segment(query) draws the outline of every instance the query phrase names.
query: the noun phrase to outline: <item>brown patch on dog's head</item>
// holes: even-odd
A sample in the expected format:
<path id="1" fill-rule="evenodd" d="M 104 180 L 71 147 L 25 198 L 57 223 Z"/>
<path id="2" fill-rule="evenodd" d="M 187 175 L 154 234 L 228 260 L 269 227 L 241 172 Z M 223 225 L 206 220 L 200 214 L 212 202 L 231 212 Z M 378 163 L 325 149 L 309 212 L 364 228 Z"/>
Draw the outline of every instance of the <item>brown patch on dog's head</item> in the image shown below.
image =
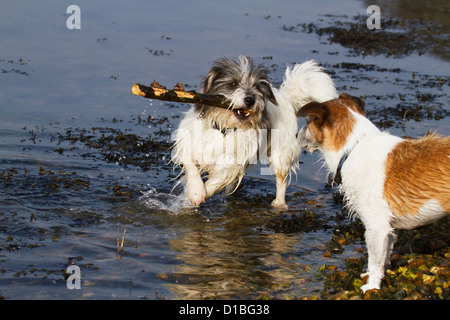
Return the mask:
<path id="1" fill-rule="evenodd" d="M 364 116 L 364 101 L 358 98 L 343 93 L 336 99 L 322 103 L 316 102 L 312 102 L 305 105 L 297 112 L 297 116 L 302 117 L 306 117 L 308 129 L 310 134 L 309 140 L 313 139 L 315 144 L 319 145 L 326 150 L 337 151 L 341 149 L 345 144 L 349 135 L 352 131 L 356 121 L 355 117 L 351 114 L 350 109 Z"/>
<path id="2" fill-rule="evenodd" d="M 353 110 L 354 111 L 361 114 L 361 115 L 365 116 L 365 109 L 364 111 L 365 102 L 361 99 L 357 97 L 349 95 L 345 93 L 342 93 L 339 97 L 339 99 L 346 99 L 351 101 L 345 101 L 347 102 L 347 106 Z"/>
<path id="3" fill-rule="evenodd" d="M 306 117 L 307 125 L 311 137 L 316 145 L 323 145 L 324 139 L 323 128 L 327 126 L 323 123 L 329 119 L 330 113 L 328 106 L 324 104 L 317 102 L 311 102 L 304 106 L 297 112 L 297 116 L 302 117 Z"/>

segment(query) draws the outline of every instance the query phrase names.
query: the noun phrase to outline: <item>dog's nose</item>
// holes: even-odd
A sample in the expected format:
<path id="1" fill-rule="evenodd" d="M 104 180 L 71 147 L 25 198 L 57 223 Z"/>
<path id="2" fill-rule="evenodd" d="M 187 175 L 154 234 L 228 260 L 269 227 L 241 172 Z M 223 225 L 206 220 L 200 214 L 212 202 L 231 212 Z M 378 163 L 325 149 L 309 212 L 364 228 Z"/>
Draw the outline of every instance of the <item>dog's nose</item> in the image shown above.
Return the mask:
<path id="1" fill-rule="evenodd" d="M 248 96 L 244 98 L 244 103 L 246 107 L 252 107 L 255 103 L 255 99 L 253 97 L 249 96 Z"/>

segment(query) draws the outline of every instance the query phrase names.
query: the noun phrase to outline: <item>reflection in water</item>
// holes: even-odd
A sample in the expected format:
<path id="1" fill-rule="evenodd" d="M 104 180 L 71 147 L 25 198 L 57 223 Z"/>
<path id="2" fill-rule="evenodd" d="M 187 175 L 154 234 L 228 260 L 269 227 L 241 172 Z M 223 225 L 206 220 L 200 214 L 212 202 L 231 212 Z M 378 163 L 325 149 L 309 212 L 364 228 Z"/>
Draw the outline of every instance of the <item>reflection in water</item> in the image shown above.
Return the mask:
<path id="1" fill-rule="evenodd" d="M 161 215 L 170 220 L 171 228 L 176 236 L 169 240 L 170 249 L 176 253 L 176 259 L 180 262 L 171 269 L 158 274 L 158 278 L 166 282 L 166 286 L 180 299 L 249 298 L 256 298 L 276 292 L 277 296 L 284 294 L 291 297 L 299 292 L 311 292 L 315 287 L 310 273 L 307 277 L 301 275 L 313 269 L 309 266 L 303 265 L 299 261 L 303 252 L 323 254 L 323 242 L 319 245 L 310 241 L 305 242 L 302 233 L 284 234 L 267 230 L 263 227 L 278 214 L 270 208 L 269 203 L 255 203 L 247 204 L 222 201 L 216 199 L 216 203 L 212 202 L 204 208 L 198 209 L 188 208 L 171 211 L 162 210 Z M 166 201 L 165 197 L 172 199 L 173 195 L 155 195 L 147 194 L 140 200 L 144 204 Z"/>
<path id="2" fill-rule="evenodd" d="M 167 286 L 180 298 L 189 299 L 228 298 L 258 296 L 262 291 L 279 286 L 288 285 L 296 278 L 300 265 L 292 261 L 288 261 L 283 255 L 290 251 L 300 240 L 299 236 L 294 237 L 281 234 L 271 235 L 262 233 L 257 230 L 252 231 L 248 229 L 245 233 L 225 225 L 224 227 L 206 231 L 195 231 L 179 239 L 175 239 L 170 242 L 171 248 L 179 253 L 177 258 L 184 262 L 171 273 L 160 274 L 160 278 L 176 283 Z M 286 272 L 290 268 L 292 272 Z"/>

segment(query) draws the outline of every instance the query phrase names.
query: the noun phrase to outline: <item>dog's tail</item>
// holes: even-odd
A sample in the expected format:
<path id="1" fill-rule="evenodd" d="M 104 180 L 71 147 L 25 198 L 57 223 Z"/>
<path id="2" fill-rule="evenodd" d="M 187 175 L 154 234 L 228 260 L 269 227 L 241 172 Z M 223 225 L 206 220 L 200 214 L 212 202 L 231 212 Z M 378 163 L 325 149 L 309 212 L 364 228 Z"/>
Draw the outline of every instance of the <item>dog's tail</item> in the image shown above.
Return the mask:
<path id="1" fill-rule="evenodd" d="M 294 106 L 296 112 L 304 105 L 312 101 L 322 102 L 337 98 L 338 94 L 331 78 L 314 60 L 310 60 L 303 63 L 294 65 L 292 68 L 288 66 L 285 73 L 285 79 L 279 90 L 284 97 L 288 99 L 290 103 Z"/>

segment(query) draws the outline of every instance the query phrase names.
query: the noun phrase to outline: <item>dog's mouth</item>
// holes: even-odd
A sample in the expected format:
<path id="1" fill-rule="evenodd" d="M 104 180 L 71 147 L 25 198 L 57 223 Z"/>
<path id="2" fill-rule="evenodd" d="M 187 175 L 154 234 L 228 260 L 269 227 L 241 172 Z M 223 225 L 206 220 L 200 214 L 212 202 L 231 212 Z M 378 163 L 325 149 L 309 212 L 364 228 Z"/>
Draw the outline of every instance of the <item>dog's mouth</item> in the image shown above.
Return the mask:
<path id="1" fill-rule="evenodd" d="M 242 109 L 237 109 L 233 110 L 234 114 L 239 120 L 244 121 L 242 120 L 248 119 L 252 112 L 248 109 L 244 108 L 240 108 Z"/>
<path id="2" fill-rule="evenodd" d="M 315 145 L 305 145 L 301 147 L 307 152 L 312 153 L 320 149 L 319 148 L 319 147 Z"/>
<path id="3" fill-rule="evenodd" d="M 297 139 L 301 148 L 308 152 L 312 153 L 313 152 L 319 150 L 319 145 L 315 140 L 310 138 L 308 134 L 308 130 L 307 126 L 304 126 L 298 133 Z"/>

